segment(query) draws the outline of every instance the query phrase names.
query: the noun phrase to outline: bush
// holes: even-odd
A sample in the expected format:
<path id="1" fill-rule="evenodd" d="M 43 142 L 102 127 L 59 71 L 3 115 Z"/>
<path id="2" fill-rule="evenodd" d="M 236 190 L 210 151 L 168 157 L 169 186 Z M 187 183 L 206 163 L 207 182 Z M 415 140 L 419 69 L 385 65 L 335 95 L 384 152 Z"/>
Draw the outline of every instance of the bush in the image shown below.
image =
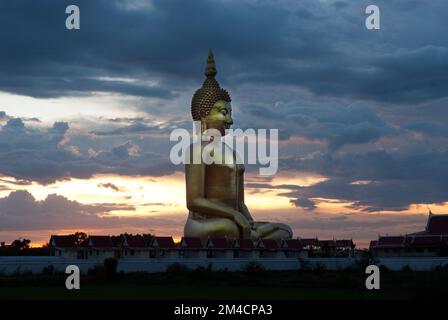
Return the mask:
<path id="1" fill-rule="evenodd" d="M 213 275 L 212 268 L 211 264 L 209 264 L 205 267 L 203 266 L 199 266 L 194 269 L 190 270 L 189 269 L 188 276 L 189 278 L 195 281 L 197 280 L 199 281 L 203 281 L 209 279 L 214 276 Z"/>
<path id="2" fill-rule="evenodd" d="M 209 272 L 206 267 L 199 266 L 198 267 L 191 271 L 191 275 L 190 273 L 191 279 L 198 280 L 203 280 L 207 279 L 209 275 Z"/>
<path id="3" fill-rule="evenodd" d="M 401 270 L 403 272 L 411 272 L 412 271 L 409 265 L 404 266 Z"/>
<path id="4" fill-rule="evenodd" d="M 365 256 L 355 260 L 352 265 L 346 268 L 347 271 L 359 271 L 363 273 L 364 273 L 367 267 L 374 263 L 371 263 L 369 258 Z"/>
<path id="5" fill-rule="evenodd" d="M 206 272 L 212 272 L 213 268 L 213 264 L 211 263 L 210 262 L 207 266 L 206 270 L 208 271 Z"/>
<path id="6" fill-rule="evenodd" d="M 185 275 L 189 271 L 188 267 L 183 264 L 179 263 L 173 263 L 167 267 L 166 272 L 169 275 Z"/>
<path id="7" fill-rule="evenodd" d="M 448 264 L 446 265 L 438 265 L 432 269 L 434 270 L 432 271 L 444 272 L 448 272 Z"/>
<path id="8" fill-rule="evenodd" d="M 310 262 L 302 258 L 299 258 L 299 272 L 307 272 L 312 270 L 312 266 Z"/>
<path id="9" fill-rule="evenodd" d="M 55 272 L 54 267 L 53 265 L 49 265 L 49 266 L 43 268 L 42 273 L 42 275 L 50 276 L 54 275 Z"/>
<path id="10" fill-rule="evenodd" d="M 103 281 L 106 279 L 106 270 L 104 266 L 102 265 L 97 265 L 88 270 L 88 276 L 90 276 L 94 278 L 94 280 Z"/>
<path id="11" fill-rule="evenodd" d="M 265 271 L 265 270 L 264 266 L 260 263 L 256 261 L 251 261 L 244 266 L 242 270 L 246 273 L 250 275 L 260 274 L 261 273 Z"/>
<path id="12" fill-rule="evenodd" d="M 315 267 L 311 270 L 313 270 L 313 273 L 320 274 L 326 270 L 326 269 L 325 265 L 321 264 L 322 263 L 317 263 Z"/>
<path id="13" fill-rule="evenodd" d="M 379 267 L 380 271 L 381 274 L 386 273 L 390 271 L 390 269 L 384 265 L 381 264 Z"/>
<path id="14" fill-rule="evenodd" d="M 114 258 L 106 258 L 103 263 L 105 271 L 105 275 L 107 279 L 115 279 L 117 276 L 117 272 L 118 260 Z"/>

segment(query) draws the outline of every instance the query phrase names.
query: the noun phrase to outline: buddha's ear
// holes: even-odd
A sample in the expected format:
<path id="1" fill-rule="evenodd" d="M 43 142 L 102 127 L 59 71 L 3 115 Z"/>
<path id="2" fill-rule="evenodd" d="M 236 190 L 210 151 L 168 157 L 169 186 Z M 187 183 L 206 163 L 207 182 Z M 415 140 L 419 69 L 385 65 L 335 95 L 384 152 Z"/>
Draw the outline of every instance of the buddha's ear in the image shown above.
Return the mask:
<path id="1" fill-rule="evenodd" d="M 204 117 L 202 117 L 201 120 L 201 133 L 205 131 L 206 130 L 207 130 L 206 118 Z"/>

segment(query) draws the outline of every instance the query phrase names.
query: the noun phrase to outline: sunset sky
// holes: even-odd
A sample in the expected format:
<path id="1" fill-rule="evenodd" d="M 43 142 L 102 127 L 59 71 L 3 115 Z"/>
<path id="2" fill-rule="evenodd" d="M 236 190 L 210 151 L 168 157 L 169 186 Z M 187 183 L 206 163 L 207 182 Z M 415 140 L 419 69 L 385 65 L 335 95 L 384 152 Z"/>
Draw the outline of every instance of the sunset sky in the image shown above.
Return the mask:
<path id="1" fill-rule="evenodd" d="M 352 238 L 362 247 L 380 234 L 402 234 L 424 229 L 429 207 L 435 213 L 448 213 L 448 30 L 448 2 L 443 0 L 423 1 L 399 0 L 352 1 L 314 0 L 295 1 L 169 0 L 70 0 L 0 1 L 0 242 L 25 237 L 37 244 L 45 243 L 51 235 L 83 230 L 91 234 L 151 233 L 181 237 L 186 219 L 184 167 L 171 164 L 169 133 L 177 127 L 192 130 L 190 103 L 194 91 L 201 86 L 208 48 L 213 48 L 218 70 L 217 80 L 231 95 L 235 128 L 279 129 L 279 170 L 274 177 L 260 177 L 256 166 L 248 166 L 246 174 L 246 202 L 256 220 L 281 221 L 292 226 L 296 237 Z M 381 11 L 381 30 L 373 31 L 365 29 L 365 7 L 370 4 L 377 4 Z M 70 4 L 78 4 L 81 14 L 81 30 L 65 29 L 65 7 Z"/>

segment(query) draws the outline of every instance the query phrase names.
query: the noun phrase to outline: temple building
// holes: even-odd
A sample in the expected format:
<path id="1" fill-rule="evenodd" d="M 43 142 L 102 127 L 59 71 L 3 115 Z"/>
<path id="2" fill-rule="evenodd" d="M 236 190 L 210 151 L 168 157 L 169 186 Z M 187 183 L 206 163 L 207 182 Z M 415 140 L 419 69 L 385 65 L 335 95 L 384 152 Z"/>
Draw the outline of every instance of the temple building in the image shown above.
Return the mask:
<path id="1" fill-rule="evenodd" d="M 371 241 L 370 246 L 370 250 L 373 256 L 382 257 L 427 257 L 448 256 L 448 214 L 433 215 L 430 210 L 425 230 L 402 236 L 381 236 L 376 240 Z"/>
<path id="2" fill-rule="evenodd" d="M 198 237 L 182 237 L 179 243 L 174 242 L 173 238 L 168 236 L 163 237 L 155 236 L 150 239 L 140 235 L 126 235 L 117 237 L 92 235 L 87 238 L 85 243 L 77 244 L 74 236 L 66 235 L 51 236 L 50 243 L 51 255 L 69 259 L 84 259 L 101 261 L 107 258 L 113 258 L 124 260 L 146 259 L 144 260 L 165 259 L 183 260 L 188 259 L 272 259 L 294 259 L 312 257 L 353 257 L 353 251 L 356 245 L 351 240 L 339 240 L 299 239 L 288 239 L 278 240 L 261 238 L 256 240 L 246 239 L 231 239 L 224 237 L 209 237 L 204 240 Z"/>
<path id="3" fill-rule="evenodd" d="M 52 235 L 49 242 L 50 252 L 50 256 L 56 256 L 66 258 L 83 258 L 82 254 L 83 250 L 81 250 L 77 245 L 75 236 L 71 235 Z"/>
<path id="4" fill-rule="evenodd" d="M 434 215 L 430 210 L 428 217 L 427 224 L 425 230 L 421 232 L 415 233 L 412 235 L 444 235 L 448 236 L 448 214 L 442 214 Z"/>

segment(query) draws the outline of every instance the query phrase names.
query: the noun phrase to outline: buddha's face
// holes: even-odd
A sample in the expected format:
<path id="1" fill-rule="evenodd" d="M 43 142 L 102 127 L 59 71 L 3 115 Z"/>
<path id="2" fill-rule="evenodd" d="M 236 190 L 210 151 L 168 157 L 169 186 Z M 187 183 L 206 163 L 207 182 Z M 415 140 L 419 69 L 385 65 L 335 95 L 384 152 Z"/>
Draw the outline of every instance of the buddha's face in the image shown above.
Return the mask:
<path id="1" fill-rule="evenodd" d="M 205 122 L 207 129 L 214 129 L 218 130 L 223 137 L 225 134 L 225 130 L 230 128 L 233 123 L 232 116 L 232 110 L 230 102 L 222 100 L 218 100 L 214 105 L 207 116 L 203 119 Z"/>

